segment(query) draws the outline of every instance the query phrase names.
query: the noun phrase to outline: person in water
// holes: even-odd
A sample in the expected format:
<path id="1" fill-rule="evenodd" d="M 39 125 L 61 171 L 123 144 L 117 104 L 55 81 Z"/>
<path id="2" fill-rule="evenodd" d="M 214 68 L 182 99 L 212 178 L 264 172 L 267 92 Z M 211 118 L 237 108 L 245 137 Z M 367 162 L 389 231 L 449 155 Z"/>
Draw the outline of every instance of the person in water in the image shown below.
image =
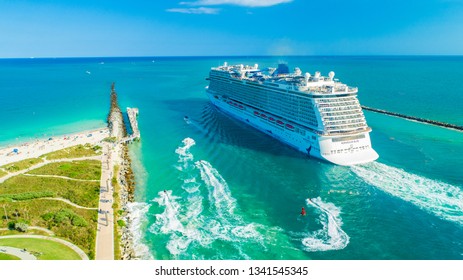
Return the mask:
<path id="1" fill-rule="evenodd" d="M 303 206 L 300 214 L 301 216 L 305 216 L 306 215 L 306 211 L 304 207 Z"/>

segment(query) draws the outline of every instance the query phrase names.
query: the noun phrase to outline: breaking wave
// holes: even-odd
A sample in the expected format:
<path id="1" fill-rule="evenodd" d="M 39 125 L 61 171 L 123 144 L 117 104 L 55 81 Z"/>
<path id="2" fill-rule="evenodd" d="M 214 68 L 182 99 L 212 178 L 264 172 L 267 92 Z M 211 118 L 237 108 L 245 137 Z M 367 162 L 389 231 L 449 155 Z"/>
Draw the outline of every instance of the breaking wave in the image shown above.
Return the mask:
<path id="1" fill-rule="evenodd" d="M 306 199 L 307 205 L 316 208 L 320 213 L 320 222 L 322 226 L 322 229 L 306 234 L 304 234 L 302 241 L 303 249 L 310 252 L 337 250 L 345 249 L 349 242 L 349 236 L 341 229 L 342 221 L 340 215 L 340 209 L 331 203 L 323 202 L 319 197 L 312 199 Z"/>
<path id="2" fill-rule="evenodd" d="M 391 195 L 412 203 L 418 207 L 443 219 L 463 225 L 463 189 L 446 183 L 409 173 L 399 168 L 391 167 L 381 163 L 375 162 L 362 165 L 352 166 L 352 171 L 366 182 Z"/>
<path id="3" fill-rule="evenodd" d="M 150 205 L 146 203 L 133 202 L 127 204 L 128 216 L 130 221 L 129 226 L 129 230 L 133 238 L 133 244 L 134 250 L 138 258 L 146 260 L 153 259 L 151 254 L 147 245 L 142 242 L 143 238 L 143 232 L 142 227 L 148 222 L 147 215 L 146 215 L 150 207 Z"/>

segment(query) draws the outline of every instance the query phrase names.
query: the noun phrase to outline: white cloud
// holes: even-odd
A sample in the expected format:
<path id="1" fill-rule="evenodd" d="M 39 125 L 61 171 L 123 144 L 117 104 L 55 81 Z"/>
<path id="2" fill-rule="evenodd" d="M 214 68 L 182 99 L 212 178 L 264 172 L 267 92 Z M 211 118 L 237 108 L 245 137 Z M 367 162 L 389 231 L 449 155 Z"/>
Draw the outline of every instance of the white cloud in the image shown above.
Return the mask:
<path id="1" fill-rule="evenodd" d="M 218 14 L 220 10 L 221 9 L 203 7 L 199 7 L 197 8 L 174 8 L 168 9 L 165 11 L 172 12 L 182 13 L 189 14 Z"/>
<path id="2" fill-rule="evenodd" d="M 186 5 L 198 6 L 205 5 L 203 6 L 224 5 L 233 5 L 249 7 L 267 7 L 277 5 L 279 4 L 292 2 L 294 0 L 197 0 L 199 1 L 189 2 L 182 2 L 179 4 Z"/>

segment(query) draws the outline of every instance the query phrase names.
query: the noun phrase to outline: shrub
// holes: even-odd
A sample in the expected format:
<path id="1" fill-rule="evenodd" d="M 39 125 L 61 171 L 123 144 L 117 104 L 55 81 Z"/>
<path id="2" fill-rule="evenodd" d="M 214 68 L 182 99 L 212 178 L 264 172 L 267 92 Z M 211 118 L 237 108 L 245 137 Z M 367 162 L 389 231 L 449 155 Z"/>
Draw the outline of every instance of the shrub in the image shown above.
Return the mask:
<path id="1" fill-rule="evenodd" d="M 8 229 L 13 230 L 14 230 L 15 226 L 15 222 L 13 221 L 9 221 L 7 225 Z"/>
<path id="2" fill-rule="evenodd" d="M 52 213 L 48 213 L 42 216 L 43 219 L 47 218 L 51 219 L 51 215 L 53 217 L 53 221 L 56 225 L 61 224 L 71 224 L 74 226 L 83 227 L 87 227 L 88 223 L 83 217 L 75 213 L 71 210 L 67 209 L 62 209 L 53 215 Z"/>
<path id="3" fill-rule="evenodd" d="M 28 228 L 28 225 L 26 223 L 22 222 L 17 222 L 16 224 L 15 222 L 14 229 L 20 232 L 26 232 Z"/>
<path id="4" fill-rule="evenodd" d="M 125 221 L 123 220 L 118 220 L 117 223 L 120 227 L 125 227 L 126 225 Z"/>
<path id="5" fill-rule="evenodd" d="M 51 220 L 54 216 L 54 214 L 52 213 L 47 213 L 41 216 L 45 221 L 47 221 Z"/>
<path id="6" fill-rule="evenodd" d="M 74 214 L 76 215 L 72 217 L 72 222 L 71 220 L 72 225 L 82 227 L 84 227 L 88 225 L 87 221 L 82 217 L 76 214 Z"/>

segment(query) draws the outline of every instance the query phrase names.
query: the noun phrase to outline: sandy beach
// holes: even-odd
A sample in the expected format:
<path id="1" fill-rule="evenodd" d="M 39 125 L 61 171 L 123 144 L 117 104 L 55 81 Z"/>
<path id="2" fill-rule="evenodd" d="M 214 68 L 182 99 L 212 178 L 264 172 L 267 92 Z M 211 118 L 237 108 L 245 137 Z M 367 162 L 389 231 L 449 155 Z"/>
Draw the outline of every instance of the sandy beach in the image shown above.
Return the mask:
<path id="1" fill-rule="evenodd" d="M 0 147 L 0 166 L 25 159 L 38 157 L 45 154 L 76 145 L 89 143 L 90 144 L 96 144 L 103 140 L 104 138 L 109 137 L 109 129 L 105 127 L 98 129 L 90 130 L 77 133 L 51 137 L 44 139 L 38 139 L 31 142 L 31 141 L 16 145 L 11 145 L 4 147 Z"/>

